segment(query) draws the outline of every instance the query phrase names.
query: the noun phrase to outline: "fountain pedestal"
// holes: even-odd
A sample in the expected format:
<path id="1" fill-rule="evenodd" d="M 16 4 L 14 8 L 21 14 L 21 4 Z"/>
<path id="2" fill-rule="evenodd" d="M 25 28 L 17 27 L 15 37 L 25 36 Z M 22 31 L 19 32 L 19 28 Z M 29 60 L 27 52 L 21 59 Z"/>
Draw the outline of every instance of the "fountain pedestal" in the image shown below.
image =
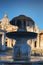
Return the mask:
<path id="1" fill-rule="evenodd" d="M 15 40 L 17 41 L 14 47 L 14 55 L 13 55 L 15 60 L 29 60 L 30 58 L 30 52 L 31 48 L 27 43 L 27 39 L 25 38 L 19 38 Z"/>

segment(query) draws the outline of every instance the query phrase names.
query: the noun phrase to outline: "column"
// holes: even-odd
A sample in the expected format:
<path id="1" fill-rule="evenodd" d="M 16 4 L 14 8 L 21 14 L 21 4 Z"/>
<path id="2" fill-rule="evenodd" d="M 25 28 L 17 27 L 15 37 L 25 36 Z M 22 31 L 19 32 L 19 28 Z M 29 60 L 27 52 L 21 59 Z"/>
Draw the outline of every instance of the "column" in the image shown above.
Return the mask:
<path id="1" fill-rule="evenodd" d="M 34 49 L 34 39 L 32 39 L 32 44 L 31 47 L 33 51 Z"/>
<path id="2" fill-rule="evenodd" d="M 10 39 L 8 39 L 7 46 L 8 47 L 10 47 Z"/>

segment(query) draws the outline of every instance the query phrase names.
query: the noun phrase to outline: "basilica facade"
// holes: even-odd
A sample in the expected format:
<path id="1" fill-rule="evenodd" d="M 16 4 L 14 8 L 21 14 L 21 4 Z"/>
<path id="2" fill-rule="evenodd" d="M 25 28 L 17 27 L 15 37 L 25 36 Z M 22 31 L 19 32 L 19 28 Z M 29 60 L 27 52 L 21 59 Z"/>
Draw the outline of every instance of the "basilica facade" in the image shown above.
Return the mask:
<path id="1" fill-rule="evenodd" d="M 17 31 L 18 30 L 18 26 L 13 26 L 8 22 L 10 22 L 8 17 L 5 13 L 4 17 L 0 20 L 0 50 L 6 50 L 8 48 L 12 48 L 13 50 L 13 46 L 16 44 L 16 40 L 15 39 L 11 39 L 6 36 L 7 31 L 8 32 Z M 31 49 L 31 53 L 34 54 L 35 52 L 41 54 L 43 54 L 43 31 L 40 31 L 37 25 L 36 25 L 32 27 L 30 23 L 29 22 L 29 26 L 26 27 L 26 30 L 32 32 L 36 32 L 37 34 L 37 38 L 33 39 L 31 39 L 27 40 L 27 44 L 30 45 Z M 23 17 L 25 16 L 23 15 L 22 15 Z M 22 20 L 21 19 L 21 21 L 22 21 Z M 35 23 L 35 22 L 34 21 L 34 23 Z"/>

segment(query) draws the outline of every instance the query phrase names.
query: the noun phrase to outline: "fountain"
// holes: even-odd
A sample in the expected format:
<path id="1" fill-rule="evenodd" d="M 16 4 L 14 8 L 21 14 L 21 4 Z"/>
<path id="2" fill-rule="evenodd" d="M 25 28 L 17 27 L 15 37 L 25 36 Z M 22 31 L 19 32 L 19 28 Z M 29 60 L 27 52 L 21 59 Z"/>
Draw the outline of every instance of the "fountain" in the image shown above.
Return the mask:
<path id="1" fill-rule="evenodd" d="M 16 44 L 14 45 L 13 50 L 14 50 L 14 53 L 13 53 L 13 59 L 14 59 L 14 62 L 16 60 L 17 61 L 25 60 L 26 61 L 30 59 L 30 55 L 31 55 L 31 48 L 30 45 L 27 44 L 27 41 L 28 39 L 33 39 L 33 38 L 36 38 L 37 35 L 35 32 L 32 31 L 32 32 L 31 31 L 27 31 L 27 29 L 26 29 L 27 26 L 29 27 L 31 25 L 33 28 L 34 29 L 34 21 L 30 18 L 23 15 L 21 15 L 14 18 L 10 22 L 13 25 L 18 27 L 16 31 L 13 31 L 13 32 L 8 32 L 8 33 L 6 33 L 6 36 L 12 39 L 15 39 L 16 40 Z M 29 25 L 29 24 L 31 24 Z"/>

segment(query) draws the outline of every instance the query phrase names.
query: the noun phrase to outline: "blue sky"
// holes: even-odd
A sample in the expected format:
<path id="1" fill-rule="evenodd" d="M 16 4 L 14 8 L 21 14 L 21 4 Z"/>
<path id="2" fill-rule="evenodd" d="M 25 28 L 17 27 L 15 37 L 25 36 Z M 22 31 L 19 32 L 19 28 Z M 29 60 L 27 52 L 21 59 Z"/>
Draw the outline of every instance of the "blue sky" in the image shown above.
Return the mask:
<path id="1" fill-rule="evenodd" d="M 43 0 L 0 0 L 0 19 L 2 19 L 5 13 L 8 14 L 9 19 L 10 21 L 13 17 L 23 14 L 33 19 L 38 26 L 40 30 L 43 30 Z"/>

